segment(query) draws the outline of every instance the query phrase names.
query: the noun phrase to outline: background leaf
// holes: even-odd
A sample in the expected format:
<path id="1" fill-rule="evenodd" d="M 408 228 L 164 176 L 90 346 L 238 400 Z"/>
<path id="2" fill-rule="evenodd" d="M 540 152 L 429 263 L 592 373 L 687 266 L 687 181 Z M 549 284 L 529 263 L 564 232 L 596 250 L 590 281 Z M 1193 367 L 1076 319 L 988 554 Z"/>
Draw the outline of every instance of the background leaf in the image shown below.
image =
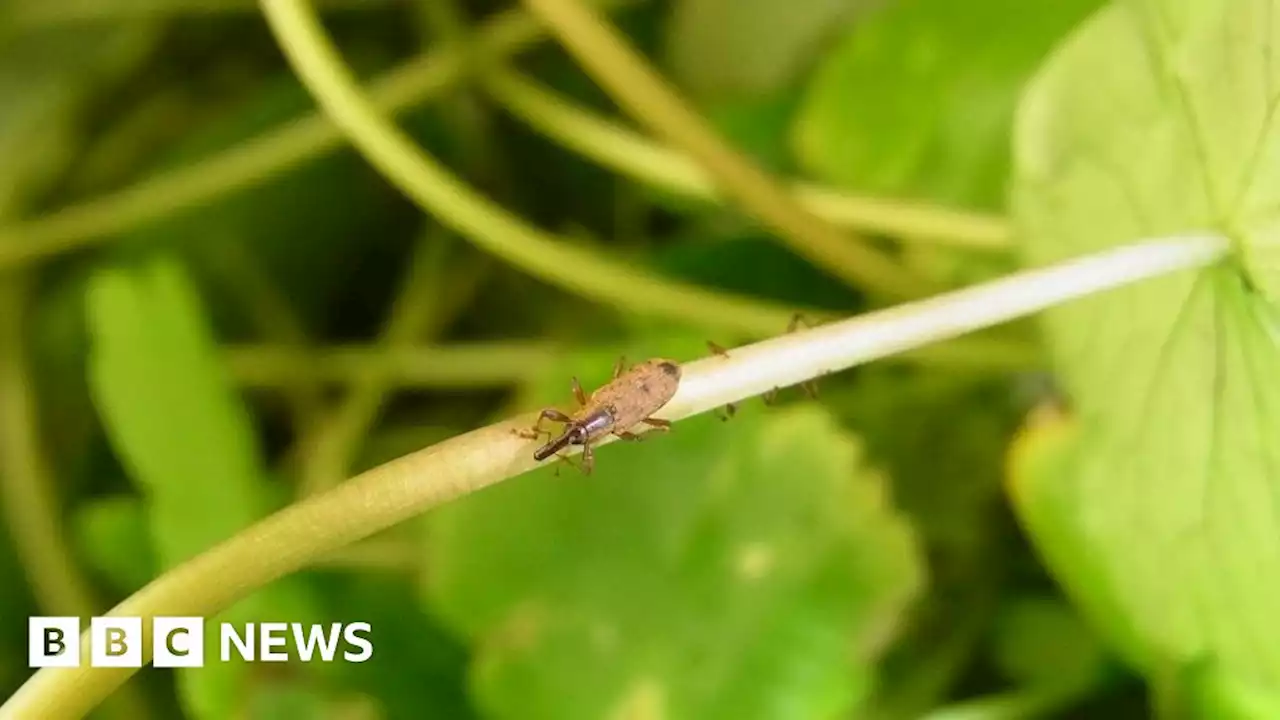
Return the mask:
<path id="1" fill-rule="evenodd" d="M 159 258 L 129 267 L 104 267 L 91 281 L 88 300 L 93 349 L 90 365 L 90 386 L 112 444 L 145 497 L 154 549 L 163 568 L 171 567 L 237 532 L 267 512 L 271 501 L 250 419 L 227 381 L 196 295 L 181 267 L 169 259 Z M 215 662 L 179 673 L 185 708 L 196 718 L 226 718 L 253 699 L 248 664 Z M 253 594 L 218 617 L 227 622 L 302 621 L 313 614 L 299 578 L 291 578 Z M 216 643 L 206 643 L 206 654 L 216 658 Z"/>
<path id="2" fill-rule="evenodd" d="M 816 407 L 802 407 L 771 415 L 745 411 L 727 425 L 710 418 L 687 421 L 668 436 L 603 449 L 591 478 L 540 473 L 498 487 L 450 507 L 429 519 L 430 606 L 480 648 L 471 679 L 480 705 L 489 717 L 562 718 L 661 713 L 669 717 L 823 717 L 852 709 L 874 684 L 869 664 L 890 635 L 904 602 L 918 589 L 921 578 L 913 535 L 888 506 L 881 480 L 860 465 L 860 446 Z M 608 360 L 596 357 L 590 367 L 608 367 Z"/>
<path id="3" fill-rule="evenodd" d="M 795 121 L 793 140 L 801 166 L 812 174 L 849 189 L 988 207 L 1002 207 L 1010 163 L 1008 140 L 1015 104 L 1023 84 L 1054 43 L 1101 0 L 1065 0 L 1044 5 L 1016 0 L 986 0 L 958 3 L 947 0 L 900 0 L 868 12 L 828 54 L 810 80 L 806 101 Z"/>
<path id="4" fill-rule="evenodd" d="M 1183 662 L 1208 660 L 1252 683 L 1280 687 L 1280 564 L 1280 447 L 1269 441 L 1280 427 L 1280 387 L 1266 371 L 1280 361 L 1272 306 L 1254 289 L 1257 276 L 1234 260 L 1198 273 L 1184 273 L 1085 300 L 1047 313 L 1044 322 L 1060 374 L 1083 427 L 1074 466 L 1035 494 L 1060 498 L 1057 544 L 1078 546 L 1059 559 L 1094 555 L 1093 569 L 1113 589 L 1116 606 L 1143 646 L 1134 657 L 1149 674 Z M 1276 206 L 1280 189 L 1270 172 L 1254 173 L 1254 160 L 1275 143 L 1267 109 L 1277 90 L 1269 81 L 1270 49 L 1280 29 L 1266 2 L 1194 3 L 1153 1 L 1112 5 L 1096 16 L 1061 48 L 1037 77 L 1020 109 L 1016 139 L 1016 208 L 1029 262 L 1040 265 L 1140 238 L 1208 228 L 1236 238 L 1245 247 L 1269 243 L 1269 237 L 1239 233 L 1249 207 Z"/>

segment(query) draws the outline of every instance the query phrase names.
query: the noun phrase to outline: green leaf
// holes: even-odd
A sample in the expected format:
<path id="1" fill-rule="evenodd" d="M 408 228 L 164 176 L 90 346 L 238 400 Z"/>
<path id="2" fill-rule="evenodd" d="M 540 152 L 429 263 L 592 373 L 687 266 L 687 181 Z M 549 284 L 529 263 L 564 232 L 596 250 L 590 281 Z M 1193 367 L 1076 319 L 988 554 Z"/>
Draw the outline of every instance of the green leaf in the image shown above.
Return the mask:
<path id="1" fill-rule="evenodd" d="M 1274 309 L 1265 296 L 1275 277 L 1252 253 L 1276 244 L 1270 231 L 1280 199 L 1271 111 L 1276 97 L 1274 44 L 1280 37 L 1280 19 L 1267 1 L 1193 2 L 1185 0 L 1148 0 L 1111 5 L 1094 17 L 1059 50 L 1036 77 L 1021 105 L 1017 124 L 1015 206 L 1028 261 L 1038 266 L 1141 238 L 1208 229 L 1232 236 L 1240 252 L 1216 268 L 1179 274 L 1071 304 L 1045 314 L 1044 323 L 1061 378 L 1082 426 L 1071 463 L 1021 491 L 1040 519 L 1027 523 L 1062 577 L 1087 574 L 1114 595 L 1112 626 L 1131 625 L 1137 646 L 1131 653 L 1149 674 L 1193 661 L 1213 661 L 1227 674 L 1274 690 L 1280 683 L 1280 471 L 1280 386 L 1270 374 L 1280 361 Z"/>
<path id="2" fill-rule="evenodd" d="M 894 502 L 916 527 L 930 564 L 931 593 L 915 606 L 910 627 L 881 665 L 882 680 L 866 718 L 918 718 L 947 699 L 981 647 L 982 634 L 993 621 L 994 599 L 1004 581 L 1002 569 L 1009 564 L 1008 531 L 1002 511 L 1000 465 L 1015 421 L 1007 379 L 941 372 L 936 368 L 906 368 L 899 366 L 868 366 L 849 376 L 835 376 L 821 382 L 821 399 L 864 439 L 870 458 L 890 473 Z"/>
<path id="3" fill-rule="evenodd" d="M 1036 549 L 1086 619 L 1106 637 L 1127 660 L 1139 666 L 1153 667 L 1154 663 L 1136 626 L 1136 619 L 1127 613 L 1101 555 L 1078 541 L 1082 529 L 1078 524 L 1083 502 L 1071 485 L 1079 467 L 1082 431 L 1078 423 L 1054 411 L 1043 410 L 1035 414 L 1010 447 L 1008 461 L 1008 493 L 1020 521 L 1035 543 Z"/>
<path id="4" fill-rule="evenodd" d="M 1002 207 L 1009 170 L 1008 138 L 1015 104 L 1022 85 L 1054 43 L 1101 0 L 1068 0 L 1050 3 L 1030 3 L 1019 0 L 983 0 L 959 3 L 951 0 L 901 0 L 866 15 L 822 61 L 809 86 L 807 100 L 796 119 L 793 140 L 800 163 L 808 172 L 849 189 L 993 208 Z"/>
<path id="5" fill-rule="evenodd" d="M 438 614 L 479 648 L 471 682 L 480 708 L 491 718 L 595 718 L 604 717 L 731 718 L 834 717 L 855 707 L 873 685 L 872 664 L 922 578 L 914 535 L 888 503 L 881 480 L 862 465 L 860 445 L 816 405 L 779 412 L 743 411 L 729 424 L 707 416 L 680 422 L 669 435 L 601 448 L 592 477 L 584 478 L 566 466 L 558 478 L 547 470 L 502 485 L 445 508 L 430 518 L 428 543 L 429 599 Z M 560 369 L 566 376 L 579 368 L 588 387 L 600 381 L 610 359 L 596 356 Z M 677 359 L 693 353 L 666 352 Z"/>
<path id="6" fill-rule="evenodd" d="M 90 281 L 87 312 L 93 345 L 89 366 L 91 391 L 112 446 L 145 496 L 153 547 L 161 567 L 169 568 L 243 529 L 270 509 L 271 498 L 250 419 L 228 379 L 198 299 L 181 266 L 166 258 L 126 267 L 103 267 Z M 184 706 L 193 718 L 232 717 L 247 696 L 250 665 L 216 662 L 216 643 L 205 644 L 212 661 L 178 675 Z M 237 604 L 218 617 L 229 622 L 305 621 L 310 614 L 309 600 L 297 578 L 271 585 Z"/>
<path id="7" fill-rule="evenodd" d="M 1224 674 L 1215 665 L 1204 663 L 1195 663 L 1185 669 L 1180 679 L 1185 690 L 1182 696 L 1184 701 L 1178 708 L 1186 717 L 1216 720 L 1257 720 L 1263 718 L 1280 717 L 1280 695 L 1232 676 Z"/>

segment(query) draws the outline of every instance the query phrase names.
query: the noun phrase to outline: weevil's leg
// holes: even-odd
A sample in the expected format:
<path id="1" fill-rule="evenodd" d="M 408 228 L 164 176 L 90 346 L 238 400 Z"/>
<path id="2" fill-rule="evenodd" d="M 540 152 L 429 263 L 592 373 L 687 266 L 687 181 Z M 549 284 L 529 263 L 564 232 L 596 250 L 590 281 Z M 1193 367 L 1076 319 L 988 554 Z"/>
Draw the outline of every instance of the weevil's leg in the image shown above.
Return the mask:
<path id="1" fill-rule="evenodd" d="M 587 403 L 587 398 L 576 376 L 572 378 L 572 385 L 574 397 L 580 406 L 585 406 Z"/>
<path id="2" fill-rule="evenodd" d="M 535 439 L 540 438 L 545 435 L 551 435 L 550 431 L 542 428 L 543 421 L 550 419 L 555 422 L 567 423 L 572 421 L 572 418 L 566 414 L 554 408 L 547 408 L 542 410 L 533 428 L 524 430 L 514 430 L 519 436 L 529 439 Z"/>
<path id="3" fill-rule="evenodd" d="M 612 378 L 616 379 L 622 375 L 626 367 L 626 360 L 625 356 L 620 356 L 615 365 L 612 374 Z"/>
<path id="4" fill-rule="evenodd" d="M 809 330 L 815 326 L 801 313 L 795 313 L 792 317 L 787 327 L 787 334 L 794 333 L 802 326 Z M 817 399 L 817 387 L 816 380 L 808 380 L 801 384 L 802 390 L 811 398 Z M 771 406 L 775 404 L 779 392 L 779 388 L 774 388 L 763 394 L 762 399 L 765 404 Z"/>
<path id="5" fill-rule="evenodd" d="M 618 431 L 613 434 L 622 439 L 629 441 L 640 441 L 644 439 L 643 435 L 633 433 L 625 431 Z"/>
<path id="6" fill-rule="evenodd" d="M 794 333 L 802 326 L 807 329 L 812 329 L 815 325 L 810 321 L 801 313 L 795 313 L 788 326 L 787 333 Z M 809 398 L 814 399 L 818 398 L 817 379 L 811 379 L 801 384 L 801 388 Z"/>
<path id="7" fill-rule="evenodd" d="M 670 430 L 672 425 L 671 421 L 658 418 L 650 417 L 642 420 L 641 422 L 648 425 L 657 430 L 666 432 Z"/>
<path id="8" fill-rule="evenodd" d="M 807 329 L 812 329 L 815 325 L 805 317 L 803 313 L 795 313 L 789 323 L 787 330 L 788 333 L 793 333 L 802 325 Z"/>
<path id="9" fill-rule="evenodd" d="M 581 471 L 586 475 L 591 475 L 594 464 L 594 454 L 591 444 L 588 443 L 583 446 L 583 451 L 581 457 Z"/>
<path id="10" fill-rule="evenodd" d="M 736 413 L 737 408 L 735 403 L 730 403 L 716 410 L 716 414 L 722 421 L 726 421 L 733 417 Z M 713 341 L 708 340 L 706 343 L 711 352 L 716 355 L 727 358 L 730 357 L 727 350 Z"/>
<path id="11" fill-rule="evenodd" d="M 557 453 L 555 457 L 560 461 L 555 464 L 555 469 L 554 473 L 556 477 L 560 476 L 561 464 L 567 465 L 577 470 L 582 469 L 568 456 L 563 454 Z"/>

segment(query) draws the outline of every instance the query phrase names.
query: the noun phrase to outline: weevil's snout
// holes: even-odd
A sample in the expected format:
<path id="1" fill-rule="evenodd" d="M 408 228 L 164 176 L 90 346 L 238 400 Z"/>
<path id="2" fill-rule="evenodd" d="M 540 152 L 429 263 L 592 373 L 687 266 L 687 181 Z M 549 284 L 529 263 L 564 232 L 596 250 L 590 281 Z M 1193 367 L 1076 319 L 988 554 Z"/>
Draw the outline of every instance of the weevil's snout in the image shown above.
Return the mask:
<path id="1" fill-rule="evenodd" d="M 586 432 L 581 426 L 571 426 L 559 437 L 549 442 L 534 453 L 534 459 L 539 462 L 547 459 L 570 445 L 582 445 L 585 440 Z"/>

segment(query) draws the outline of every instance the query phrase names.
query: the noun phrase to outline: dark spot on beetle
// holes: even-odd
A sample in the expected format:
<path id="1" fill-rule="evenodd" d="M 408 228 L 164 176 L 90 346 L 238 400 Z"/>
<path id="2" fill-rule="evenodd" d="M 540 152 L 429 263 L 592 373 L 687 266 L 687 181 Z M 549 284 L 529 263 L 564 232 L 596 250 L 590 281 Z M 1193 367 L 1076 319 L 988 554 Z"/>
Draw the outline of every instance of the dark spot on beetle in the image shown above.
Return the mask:
<path id="1" fill-rule="evenodd" d="M 666 375 L 674 377 L 679 377 L 680 373 L 679 367 L 673 363 L 669 362 L 660 363 L 660 368 Z"/>

